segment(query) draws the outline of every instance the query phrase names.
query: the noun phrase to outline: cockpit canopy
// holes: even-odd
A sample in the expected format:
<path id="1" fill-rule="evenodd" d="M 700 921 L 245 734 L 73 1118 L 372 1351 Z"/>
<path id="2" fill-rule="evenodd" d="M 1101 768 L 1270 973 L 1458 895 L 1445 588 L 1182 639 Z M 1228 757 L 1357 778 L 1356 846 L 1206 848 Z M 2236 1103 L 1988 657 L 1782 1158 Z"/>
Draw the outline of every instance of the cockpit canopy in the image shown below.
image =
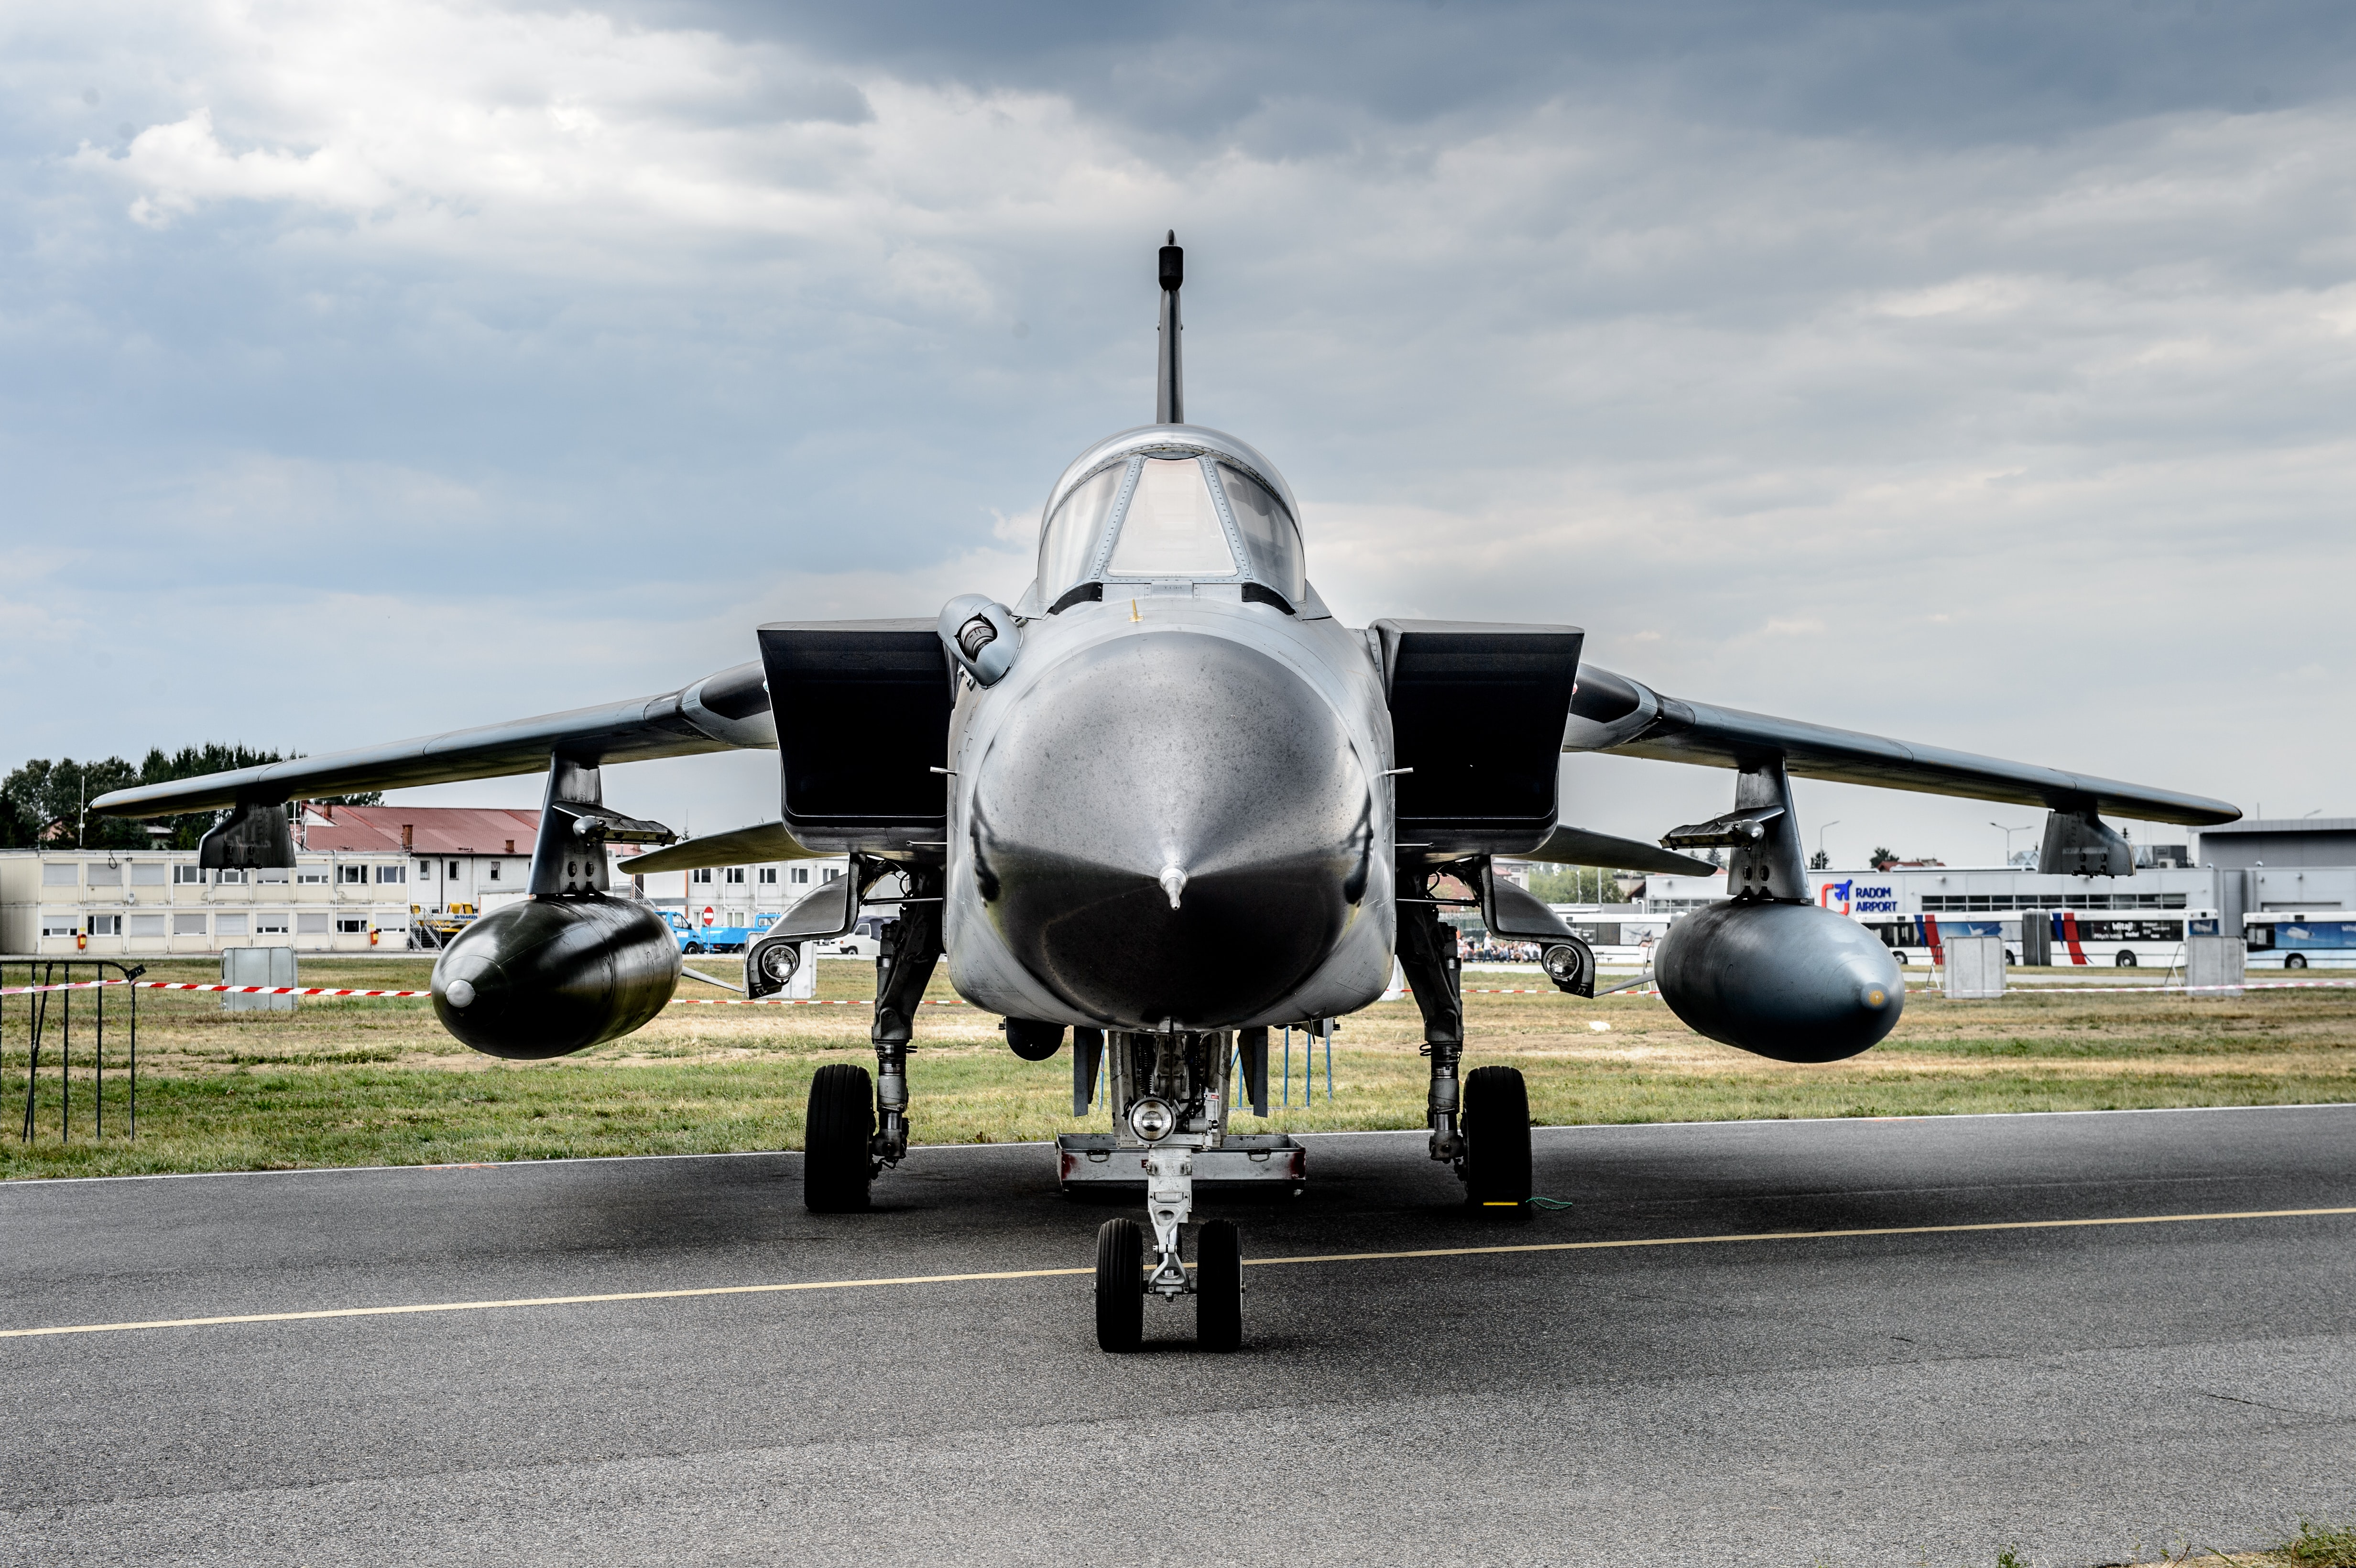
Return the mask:
<path id="1" fill-rule="evenodd" d="M 1040 541 L 1034 613 L 1044 612 L 1082 584 L 1165 581 L 1258 583 L 1297 607 L 1305 594 L 1305 560 L 1290 489 L 1266 459 L 1232 435 L 1199 427 L 1162 424 L 1127 432 L 1098 444 L 1067 469 L 1051 495 Z"/>

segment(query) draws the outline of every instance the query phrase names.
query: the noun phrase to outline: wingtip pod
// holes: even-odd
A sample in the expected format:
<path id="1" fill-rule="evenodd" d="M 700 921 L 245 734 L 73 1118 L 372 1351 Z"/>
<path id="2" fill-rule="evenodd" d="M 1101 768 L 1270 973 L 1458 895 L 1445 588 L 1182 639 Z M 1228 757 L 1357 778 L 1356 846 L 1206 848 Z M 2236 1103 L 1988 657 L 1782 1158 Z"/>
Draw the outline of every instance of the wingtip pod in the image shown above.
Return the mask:
<path id="1" fill-rule="evenodd" d="M 1672 925 L 1655 963 L 1661 997 L 1685 1023 L 1704 1036 L 1771 1059 L 1794 1063 L 1824 1063 L 1855 1056 L 1887 1038 L 1903 1012 L 1903 975 L 1887 948 L 1856 922 L 1810 904 L 1729 901 L 1696 912 Z"/>

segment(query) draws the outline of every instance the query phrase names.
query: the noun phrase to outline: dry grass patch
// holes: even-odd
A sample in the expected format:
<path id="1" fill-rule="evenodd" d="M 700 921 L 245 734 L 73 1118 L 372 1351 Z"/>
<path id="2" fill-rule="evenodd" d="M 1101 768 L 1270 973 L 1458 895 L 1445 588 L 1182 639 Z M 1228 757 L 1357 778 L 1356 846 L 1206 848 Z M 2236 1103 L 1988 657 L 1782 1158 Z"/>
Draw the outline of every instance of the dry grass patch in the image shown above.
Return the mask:
<path id="1" fill-rule="evenodd" d="M 676 1007 L 635 1036 L 552 1063 L 509 1063 L 477 1055 L 443 1035 L 422 1000 L 308 1000 L 292 1013 L 226 1013 L 215 995 L 141 993 L 141 1138 L 122 1139 L 126 997 L 109 998 L 109 1139 L 90 1137 L 91 1004 L 76 999 L 73 1137 L 59 1138 L 56 1053 L 61 1018 L 53 1002 L 33 1143 L 0 1138 L 0 1174 L 10 1177 L 798 1147 L 809 1077 L 826 1061 L 869 1062 L 866 1008 Z M 2356 1101 L 2356 992 L 2297 991 L 2201 1002 L 2158 995 L 2016 994 L 1997 1002 L 1952 1003 L 1916 994 L 1892 1040 L 1859 1059 L 1817 1067 L 1770 1062 L 1697 1037 L 1654 998 L 1468 995 L 1469 1059 L 1522 1067 L 1539 1122 L 1588 1123 Z M 936 1143 L 1034 1140 L 1080 1126 L 1069 1116 L 1069 1057 L 1027 1064 L 1005 1051 L 994 1017 L 963 1007 L 926 1008 L 911 1071 L 917 1139 Z M 1322 1049 L 1304 1085 L 1305 1041 L 1295 1034 L 1290 1106 L 1279 1086 L 1267 1126 L 1290 1130 L 1419 1126 L 1427 1078 L 1414 1005 L 1381 1002 L 1345 1022 L 1333 1054 L 1330 1101 Z M 423 989 L 431 963 L 407 959 L 306 963 L 306 985 Z M 25 999 L 10 998 L 0 1023 L 0 1083 L 21 1115 L 27 1044 Z M 821 997 L 841 1001 L 873 995 L 870 965 L 822 963 Z M 210 980 L 218 969 L 196 963 L 158 965 L 156 977 Z M 682 997 L 729 995 L 690 980 Z"/>

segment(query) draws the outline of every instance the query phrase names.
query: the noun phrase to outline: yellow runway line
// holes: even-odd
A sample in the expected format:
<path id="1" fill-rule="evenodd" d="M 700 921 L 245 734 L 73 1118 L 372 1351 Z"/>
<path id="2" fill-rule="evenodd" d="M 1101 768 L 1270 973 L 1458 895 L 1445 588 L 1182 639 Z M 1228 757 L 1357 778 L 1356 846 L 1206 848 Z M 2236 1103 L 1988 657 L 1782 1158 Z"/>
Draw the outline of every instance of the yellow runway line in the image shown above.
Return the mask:
<path id="1" fill-rule="evenodd" d="M 2356 1206 L 2310 1209 L 2171 1214 L 2142 1216 L 1794 1232 L 1736 1233 L 1682 1237 L 1513 1244 L 1393 1252 L 1323 1254 L 1244 1260 L 1247 1266 L 1380 1261 L 1423 1258 L 1569 1252 L 1760 1242 L 1794 1241 L 2161 1224 L 2283 1218 L 2356 1215 Z"/>
<path id="2" fill-rule="evenodd" d="M 602 1304 L 1089 1275 L 1093 1267 L 1060 1267 L 451 1302 L 351 1307 L 1 1329 L 0 1339 L 171 1328 Z M 1259 1267 L 1736 1243 L 2029 1231 L 2356 1215 L 2356 1206 L 2340 1207 L 1750 1233 L 1511 1244 L 1243 1259 L 1245 1265 Z"/>

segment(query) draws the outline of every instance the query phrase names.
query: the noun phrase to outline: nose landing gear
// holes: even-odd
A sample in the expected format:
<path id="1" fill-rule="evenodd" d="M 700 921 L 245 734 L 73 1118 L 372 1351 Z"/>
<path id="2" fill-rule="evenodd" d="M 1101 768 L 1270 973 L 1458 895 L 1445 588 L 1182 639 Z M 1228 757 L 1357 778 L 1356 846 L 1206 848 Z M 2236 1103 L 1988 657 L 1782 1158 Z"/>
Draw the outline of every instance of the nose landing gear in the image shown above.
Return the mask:
<path id="1" fill-rule="evenodd" d="M 1144 1229 L 1130 1218 L 1108 1220 L 1098 1232 L 1095 1291 L 1095 1321 L 1099 1349 L 1115 1354 L 1135 1351 L 1142 1343 L 1143 1301 L 1149 1294 L 1171 1302 L 1192 1294 L 1197 1301 L 1196 1343 L 1202 1349 L 1225 1353 L 1239 1349 L 1242 1340 L 1241 1247 L 1238 1228 L 1225 1219 L 1206 1221 L 1195 1232 L 1196 1263 L 1190 1275 L 1181 1256 L 1181 1227 L 1191 1208 L 1191 1164 L 1183 1151 L 1173 1151 L 1144 1158 L 1150 1174 L 1149 1211 L 1154 1229 L 1155 1266 L 1146 1274 Z"/>
<path id="2" fill-rule="evenodd" d="M 1229 1140 L 1224 1129 L 1232 1039 L 1223 1032 L 1185 1036 L 1168 1029 L 1153 1034 L 1115 1033 L 1108 1041 L 1108 1086 L 1116 1126 L 1129 1131 L 1103 1140 L 1106 1148 L 1066 1147 L 1067 1182 L 1075 1158 L 1120 1164 L 1143 1175 L 1151 1235 L 1133 1219 L 1109 1220 L 1098 1232 L 1095 1289 L 1095 1321 L 1099 1349 L 1115 1353 L 1136 1351 L 1142 1340 L 1143 1299 L 1154 1295 L 1170 1303 L 1190 1295 L 1197 1300 L 1197 1344 L 1205 1350 L 1231 1352 L 1242 1344 L 1241 1247 L 1236 1225 L 1215 1219 L 1195 1228 L 1195 1264 L 1190 1272 L 1183 1254 L 1184 1229 L 1192 1218 L 1198 1161 L 1213 1166 L 1275 1167 L 1280 1175 L 1294 1167 L 1264 1139 Z"/>

